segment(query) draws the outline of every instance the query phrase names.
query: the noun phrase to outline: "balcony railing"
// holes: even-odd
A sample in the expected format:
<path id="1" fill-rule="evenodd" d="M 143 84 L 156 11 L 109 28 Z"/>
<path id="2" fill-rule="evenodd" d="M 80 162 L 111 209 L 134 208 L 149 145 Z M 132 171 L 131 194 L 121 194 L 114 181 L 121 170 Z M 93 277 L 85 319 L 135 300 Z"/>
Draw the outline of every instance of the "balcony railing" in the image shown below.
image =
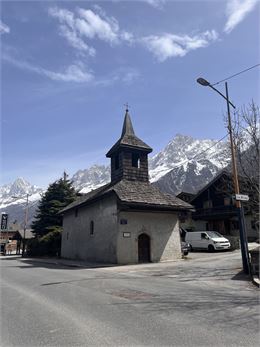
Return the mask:
<path id="1" fill-rule="evenodd" d="M 237 211 L 235 206 L 229 205 L 225 206 L 217 206 L 209 208 L 196 209 L 196 210 L 192 215 L 194 219 L 215 217 L 230 217 L 235 216 L 237 215 Z"/>

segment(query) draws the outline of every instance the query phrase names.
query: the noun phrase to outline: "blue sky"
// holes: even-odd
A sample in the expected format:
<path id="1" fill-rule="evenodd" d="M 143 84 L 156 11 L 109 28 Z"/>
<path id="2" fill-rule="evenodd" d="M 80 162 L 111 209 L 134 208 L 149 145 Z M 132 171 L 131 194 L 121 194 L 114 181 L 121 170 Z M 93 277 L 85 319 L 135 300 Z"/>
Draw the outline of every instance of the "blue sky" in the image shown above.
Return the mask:
<path id="1" fill-rule="evenodd" d="M 252 0 L 200 1 L 167 1 L 161 0 L 115 1 L 2 1 L 0 29 L 1 35 L 1 77 L 2 183 L 8 183 L 21 176 L 35 184 L 44 186 L 61 176 L 64 169 L 71 175 L 96 163 L 107 164 L 105 153 L 120 136 L 126 101 L 130 106 L 130 112 L 136 134 L 154 149 L 153 154 L 159 151 L 178 133 L 200 138 L 219 139 L 225 135 L 223 117 L 226 107 L 224 100 L 210 89 L 197 84 L 196 79 L 201 76 L 214 83 L 260 62 L 259 49 L 259 20 L 260 2 Z M 259 67 L 229 80 L 229 92 L 231 100 L 239 107 L 248 104 L 253 98 L 259 106 Z M 224 84 L 217 86 L 224 93 Z"/>

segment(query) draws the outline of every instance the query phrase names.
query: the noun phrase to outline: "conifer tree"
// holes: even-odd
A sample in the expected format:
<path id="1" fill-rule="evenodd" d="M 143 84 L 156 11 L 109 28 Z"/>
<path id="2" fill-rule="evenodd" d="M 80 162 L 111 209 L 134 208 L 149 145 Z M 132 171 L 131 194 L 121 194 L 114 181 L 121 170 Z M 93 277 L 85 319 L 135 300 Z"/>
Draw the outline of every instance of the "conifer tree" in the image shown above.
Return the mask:
<path id="1" fill-rule="evenodd" d="M 64 171 L 64 177 L 60 179 L 49 185 L 48 189 L 43 195 L 38 207 L 37 212 L 35 219 L 32 224 L 33 231 L 36 235 L 41 237 L 47 234 L 52 231 L 61 231 L 62 223 L 62 216 L 58 214 L 63 208 L 72 202 L 76 199 L 77 193 L 75 189 L 73 188 L 72 183 L 68 178 L 67 174 Z"/>

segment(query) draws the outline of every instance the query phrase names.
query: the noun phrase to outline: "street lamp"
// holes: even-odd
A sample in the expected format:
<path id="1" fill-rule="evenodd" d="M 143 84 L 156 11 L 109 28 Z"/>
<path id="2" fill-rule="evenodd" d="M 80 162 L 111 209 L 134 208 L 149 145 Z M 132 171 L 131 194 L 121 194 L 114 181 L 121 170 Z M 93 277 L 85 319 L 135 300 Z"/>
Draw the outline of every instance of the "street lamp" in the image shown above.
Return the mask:
<path id="1" fill-rule="evenodd" d="M 230 109 L 230 105 L 235 109 L 236 107 L 230 102 L 228 94 L 228 85 L 226 81 L 225 84 L 226 96 L 224 95 L 207 81 L 203 78 L 198 78 L 197 81 L 200 85 L 209 87 L 215 91 L 225 99 L 227 103 L 228 124 L 228 128 L 230 139 L 231 150 L 232 160 L 232 166 L 234 186 L 236 195 L 239 194 L 239 186 L 236 161 L 235 152 L 231 122 Z M 241 201 L 236 200 L 236 205 L 238 213 L 241 250 L 242 259 L 243 265 L 243 269 L 246 274 L 250 273 L 249 259 L 248 250 L 248 246 L 246 238 L 245 224 L 244 213 Z"/>
<path id="2" fill-rule="evenodd" d="M 24 216 L 24 221 L 23 236 L 23 240 L 22 253 L 22 257 L 24 257 L 25 253 L 25 237 L 27 225 L 28 219 L 28 209 L 29 199 L 29 195 L 27 192 L 26 197 L 27 198 L 23 197 L 12 196 L 12 198 L 21 199 L 26 199 L 26 206 Z"/>

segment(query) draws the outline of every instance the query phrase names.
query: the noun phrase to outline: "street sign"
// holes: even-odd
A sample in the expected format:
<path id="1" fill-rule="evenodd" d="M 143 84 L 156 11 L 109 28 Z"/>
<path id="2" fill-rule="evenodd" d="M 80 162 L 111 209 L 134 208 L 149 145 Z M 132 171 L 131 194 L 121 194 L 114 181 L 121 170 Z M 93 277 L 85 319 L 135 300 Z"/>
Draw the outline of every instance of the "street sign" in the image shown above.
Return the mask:
<path id="1" fill-rule="evenodd" d="M 7 213 L 2 213 L 1 216 L 1 230 L 5 230 L 7 229 L 8 215 Z"/>
<path id="2" fill-rule="evenodd" d="M 249 196 L 247 195 L 240 194 L 236 194 L 235 197 L 236 200 L 239 201 L 249 201 Z"/>

